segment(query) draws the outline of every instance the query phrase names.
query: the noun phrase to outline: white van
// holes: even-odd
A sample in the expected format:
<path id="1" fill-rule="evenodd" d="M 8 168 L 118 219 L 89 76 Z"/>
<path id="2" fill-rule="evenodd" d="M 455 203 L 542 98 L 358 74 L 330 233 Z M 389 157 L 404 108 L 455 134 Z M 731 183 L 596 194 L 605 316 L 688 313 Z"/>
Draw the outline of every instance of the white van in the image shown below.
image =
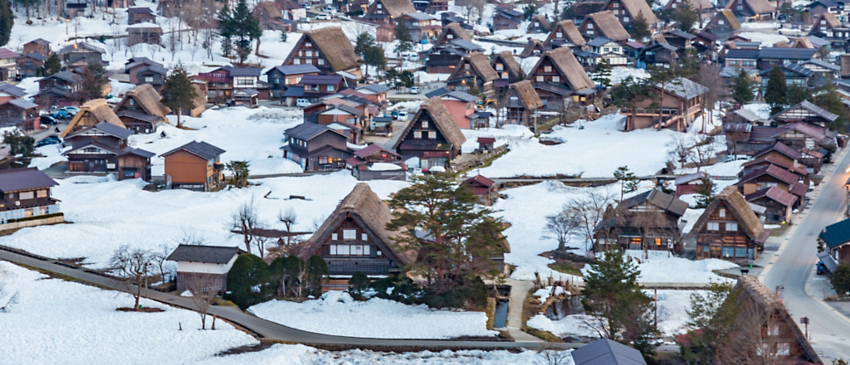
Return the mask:
<path id="1" fill-rule="evenodd" d="M 305 99 L 297 99 L 296 102 L 296 106 L 300 108 L 303 108 L 312 105 L 312 104 L 309 100 Z"/>
<path id="2" fill-rule="evenodd" d="M 409 116 L 407 111 L 401 111 L 398 113 L 397 120 L 400 121 L 407 121 L 407 120 Z"/>

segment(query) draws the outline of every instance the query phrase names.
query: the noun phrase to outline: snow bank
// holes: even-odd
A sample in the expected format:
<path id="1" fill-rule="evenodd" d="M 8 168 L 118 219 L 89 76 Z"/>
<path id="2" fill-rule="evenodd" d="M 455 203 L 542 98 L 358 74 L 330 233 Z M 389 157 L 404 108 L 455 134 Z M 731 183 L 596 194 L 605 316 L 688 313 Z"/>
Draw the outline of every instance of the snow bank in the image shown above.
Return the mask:
<path id="1" fill-rule="evenodd" d="M 788 43 L 789 39 L 783 35 L 773 34 L 769 33 L 753 32 L 743 32 L 738 34 L 742 37 L 750 39 L 754 42 L 761 42 L 763 47 L 773 47 L 776 43 L 784 41 Z"/>
<path id="2" fill-rule="evenodd" d="M 558 145 L 541 145 L 536 138 L 525 139 L 511 144 L 511 152 L 493 162 L 491 166 L 481 169 L 481 174 L 491 178 L 525 176 L 581 175 L 585 177 L 610 177 L 619 166 L 627 166 L 637 175 L 643 176 L 657 173 L 666 163 L 669 146 L 678 132 L 667 130 L 646 129 L 620 133 L 618 126 L 625 117 L 618 114 L 611 114 L 591 122 L 580 122 L 585 129 L 557 127 L 547 136 L 567 141 Z"/>
<path id="3" fill-rule="evenodd" d="M 4 334 L 0 347 L 4 363 L 33 364 L 61 363 L 85 365 L 95 363 L 131 364 L 154 363 L 191 363 L 212 358 L 218 353 L 234 347 L 258 344 L 258 340 L 223 321 L 217 321 L 215 331 L 200 331 L 200 318 L 195 312 L 171 307 L 145 299 L 139 301 L 143 306 L 161 308 L 165 312 L 153 313 L 118 312 L 115 308 L 132 306 L 133 298 L 128 294 L 104 290 L 58 279 L 50 279 L 43 275 L 6 262 L 0 262 L 0 281 L 9 293 L 17 293 L 17 300 L 8 313 L 0 313 L 0 321 Z"/>
<path id="4" fill-rule="evenodd" d="M 56 163 L 67 161 L 67 158 L 61 154 L 72 148 L 69 146 L 64 148 L 59 144 L 53 144 L 40 147 L 35 150 L 35 153 L 46 156 L 32 159 L 29 167 L 36 167 L 40 170 L 46 169 Z"/>
<path id="5" fill-rule="evenodd" d="M 650 283 L 700 283 L 707 284 L 713 282 L 726 282 L 730 280 L 715 274 L 711 271 L 735 268 L 740 266 L 734 263 L 718 259 L 690 260 L 673 256 L 669 257 L 667 251 L 648 251 L 649 259 L 644 259 L 644 252 L 639 250 L 626 250 L 626 258 L 635 262 L 639 271 L 638 282 L 643 284 Z M 590 266 L 585 266 L 582 270 L 583 275 L 587 275 Z"/>
<path id="6" fill-rule="evenodd" d="M 497 332 L 486 329 L 487 316 L 482 312 L 467 312 L 444 310 L 433 310 L 424 305 L 407 305 L 389 300 L 374 298 L 364 302 L 354 301 L 347 293 L 331 291 L 324 294 L 317 300 L 310 300 L 300 303 L 274 300 L 250 307 L 249 311 L 259 317 L 291 327 L 307 331 L 332 335 L 375 338 L 410 338 L 445 339 L 463 336 L 495 336 Z M 378 317 L 382 322 L 375 322 Z M 392 322 L 391 326 L 385 325 Z"/>
<path id="7" fill-rule="evenodd" d="M 464 129 L 461 130 L 467 140 L 462 146 L 462 153 L 471 153 L 478 148 L 477 138 L 481 137 L 490 137 L 497 138 L 494 147 L 500 146 L 514 140 L 520 141 L 524 139 L 532 138 L 533 134 L 526 126 L 512 125 L 506 125 L 501 128 L 484 128 L 476 130 Z"/>
<path id="8" fill-rule="evenodd" d="M 542 314 L 538 314 L 527 321 L 529 327 L 547 331 L 559 337 L 575 336 L 597 338 L 601 337 L 595 329 L 599 320 L 595 317 L 582 314 L 569 315 L 559 320 L 555 321 L 551 320 Z"/>
<path id="9" fill-rule="evenodd" d="M 637 81 L 641 79 L 645 79 L 650 77 L 649 73 L 644 69 L 635 68 L 629 67 L 617 67 L 612 69 L 610 80 L 611 84 L 614 85 L 620 84 L 626 77 L 631 76 Z"/>

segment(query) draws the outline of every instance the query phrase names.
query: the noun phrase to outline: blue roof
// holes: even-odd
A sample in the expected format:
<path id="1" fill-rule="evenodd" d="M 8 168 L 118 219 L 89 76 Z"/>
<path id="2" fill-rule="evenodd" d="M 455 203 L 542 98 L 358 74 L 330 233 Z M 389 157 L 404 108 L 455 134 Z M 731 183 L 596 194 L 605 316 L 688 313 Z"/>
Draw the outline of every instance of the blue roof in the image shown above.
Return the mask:
<path id="1" fill-rule="evenodd" d="M 739 59 L 751 59 L 755 60 L 759 58 L 759 50 L 755 49 L 733 49 L 726 52 L 725 58 L 730 59 L 728 58 Z"/>
<path id="2" fill-rule="evenodd" d="M 759 52 L 759 59 L 782 59 L 805 60 L 811 60 L 817 51 L 816 49 L 800 48 L 767 47 L 761 49 Z"/>
<path id="3" fill-rule="evenodd" d="M 612 41 L 611 39 L 604 37 L 599 37 L 595 38 L 589 42 L 587 42 L 587 45 L 594 47 L 600 47 Z"/>
<path id="4" fill-rule="evenodd" d="M 277 66 L 273 68 L 277 70 L 285 75 L 296 74 L 314 73 L 318 73 L 321 71 L 313 65 L 305 64 L 299 64 L 297 65 L 291 65 Z M 265 73 L 267 74 L 272 71 L 270 70 Z"/>
<path id="5" fill-rule="evenodd" d="M 829 248 L 834 248 L 850 241 L 850 219 L 846 219 L 828 226 L 821 232 L 819 236 Z"/>

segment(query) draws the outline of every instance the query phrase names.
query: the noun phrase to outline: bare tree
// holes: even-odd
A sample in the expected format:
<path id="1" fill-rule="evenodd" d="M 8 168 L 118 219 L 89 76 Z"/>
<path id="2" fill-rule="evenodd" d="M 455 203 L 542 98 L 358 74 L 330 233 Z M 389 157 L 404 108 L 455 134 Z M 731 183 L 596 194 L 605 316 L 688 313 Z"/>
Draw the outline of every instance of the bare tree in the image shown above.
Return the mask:
<path id="1" fill-rule="evenodd" d="M 201 29 L 202 46 L 206 51 L 207 55 L 211 61 L 214 60 L 213 46 L 215 39 L 216 34 L 214 29 L 209 28 Z"/>
<path id="2" fill-rule="evenodd" d="M 189 44 L 189 48 L 191 56 L 191 59 L 194 63 L 194 58 L 199 49 L 203 47 L 202 46 L 199 42 L 194 42 Z"/>
<path id="3" fill-rule="evenodd" d="M 714 142 L 714 137 L 702 134 L 697 136 L 692 149 L 693 152 L 689 160 L 695 164 L 699 173 L 701 167 L 709 165 L 711 161 L 716 155 L 716 148 Z"/>
<path id="4" fill-rule="evenodd" d="M 128 42 L 128 46 L 125 48 L 129 50 L 132 57 L 136 57 L 136 55 L 142 51 L 142 43 L 129 44 Z"/>
<path id="5" fill-rule="evenodd" d="M 250 201 L 245 203 L 232 215 L 230 223 L 230 230 L 232 233 L 241 235 L 247 252 L 251 253 L 251 246 L 255 243 L 257 230 L 261 225 L 257 216 L 257 208 L 252 197 Z M 262 257 L 264 253 L 262 251 L 258 254 Z"/>
<path id="6" fill-rule="evenodd" d="M 703 117 L 702 133 L 706 133 L 705 125 L 707 121 L 713 121 L 714 112 L 715 106 L 726 92 L 724 84 L 720 75 L 722 67 L 716 63 L 702 63 L 697 73 L 695 82 L 705 87 L 701 101 L 701 107 L 705 113 L 707 110 L 707 118 Z"/>
<path id="7" fill-rule="evenodd" d="M 206 318 L 210 307 L 215 301 L 216 296 L 220 289 L 220 282 L 214 277 L 210 275 L 198 274 L 184 276 L 187 289 L 191 294 L 192 302 L 196 305 L 196 310 L 200 316 L 202 323 L 202 330 L 205 330 Z"/>
<path id="8" fill-rule="evenodd" d="M 168 49 L 171 54 L 171 60 L 173 63 L 175 55 L 178 49 L 178 45 L 180 44 L 177 39 L 178 35 L 177 34 L 179 33 L 175 32 L 171 32 L 173 33 L 170 33 L 168 38 L 167 45 Z M 193 52 L 193 56 L 194 58 L 194 54 Z"/>
<path id="9" fill-rule="evenodd" d="M 543 238 L 553 238 L 557 240 L 558 244 L 558 251 L 566 251 L 566 245 L 573 234 L 581 230 L 583 222 L 579 217 L 573 214 L 570 211 L 568 206 L 564 206 L 561 212 L 546 217 L 546 223 L 544 227 L 544 234 Z"/>
<path id="10" fill-rule="evenodd" d="M 609 205 L 614 204 L 614 195 L 607 193 L 595 191 L 577 198 L 573 198 L 564 205 L 564 211 L 578 218 L 581 222 L 580 232 L 584 237 L 586 242 L 595 246 L 595 242 L 594 233 L 597 226 L 602 222 Z"/>
<path id="11" fill-rule="evenodd" d="M 293 208 L 289 207 L 285 212 L 280 212 L 278 217 L 280 222 L 284 224 L 287 233 L 286 242 L 287 246 L 292 244 L 292 229 L 295 224 L 297 224 L 298 220 L 297 214 Z"/>
<path id="12" fill-rule="evenodd" d="M 680 168 L 684 169 L 686 163 L 691 157 L 693 153 L 693 148 L 690 142 L 689 135 L 682 133 L 676 135 L 672 143 L 672 147 L 669 153 L 674 160 L 680 164 Z"/>
<path id="13" fill-rule="evenodd" d="M 549 342 L 542 342 L 537 350 L 538 356 L 536 360 L 539 365 L 562 365 L 573 364 L 570 352 L 555 347 L 553 343 Z"/>
<path id="14" fill-rule="evenodd" d="M 139 305 L 139 298 L 141 297 L 142 287 L 146 285 L 147 280 L 150 274 L 150 267 L 154 262 L 153 256 L 150 252 L 140 249 L 132 249 L 125 245 L 115 251 L 110 261 L 110 266 L 117 271 L 119 276 L 123 278 L 127 286 L 127 290 L 133 296 L 135 301 L 133 309 L 138 311 Z"/>

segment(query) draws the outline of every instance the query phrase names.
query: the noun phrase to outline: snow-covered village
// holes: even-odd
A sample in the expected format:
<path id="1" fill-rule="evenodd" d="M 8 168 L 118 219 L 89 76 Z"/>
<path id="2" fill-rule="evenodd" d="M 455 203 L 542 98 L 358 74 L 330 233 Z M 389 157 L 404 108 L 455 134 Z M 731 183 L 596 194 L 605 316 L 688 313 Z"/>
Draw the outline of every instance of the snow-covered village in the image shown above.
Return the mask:
<path id="1" fill-rule="evenodd" d="M 850 359 L 850 161 L 850 7 L 837 0 L 0 0 L 0 364 L 539 364 L 543 365 L 658 364 L 847 364 Z"/>

